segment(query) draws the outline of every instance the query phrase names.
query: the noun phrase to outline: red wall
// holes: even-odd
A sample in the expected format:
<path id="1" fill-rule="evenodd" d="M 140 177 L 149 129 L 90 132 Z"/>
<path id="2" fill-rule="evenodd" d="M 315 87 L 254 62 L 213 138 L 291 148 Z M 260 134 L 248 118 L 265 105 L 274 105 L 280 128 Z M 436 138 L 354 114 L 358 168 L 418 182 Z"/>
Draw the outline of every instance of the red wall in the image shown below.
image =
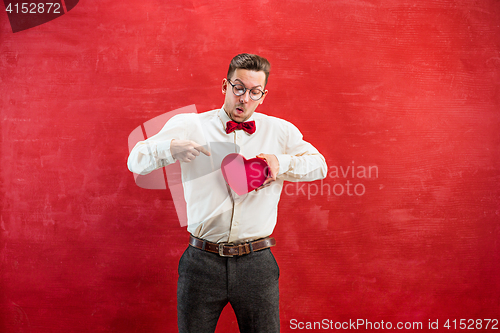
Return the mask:
<path id="1" fill-rule="evenodd" d="M 179 224 L 169 190 L 148 190 L 138 187 L 126 166 L 129 133 L 146 121 L 171 110 L 194 104 L 199 112 L 221 107 L 224 99 L 219 89 L 230 59 L 239 52 L 260 53 L 272 62 L 268 97 L 258 111 L 291 120 L 326 157 L 330 175 L 322 182 L 286 187 L 279 208 L 279 221 L 274 234 L 279 245 L 273 250 L 281 268 L 281 316 L 283 332 L 293 331 L 290 320 L 344 322 L 361 318 L 373 322 L 438 322 L 442 331 L 446 319 L 500 319 L 500 2 L 495 0 L 278 1 L 250 0 L 219 2 L 201 0 L 139 1 L 81 1 L 67 13 L 35 28 L 13 33 L 6 12 L 0 13 L 1 201 L 0 256 L 0 332 L 176 332 L 176 268 L 189 236 Z M 225 310 L 217 332 L 237 332 L 234 314 Z"/>

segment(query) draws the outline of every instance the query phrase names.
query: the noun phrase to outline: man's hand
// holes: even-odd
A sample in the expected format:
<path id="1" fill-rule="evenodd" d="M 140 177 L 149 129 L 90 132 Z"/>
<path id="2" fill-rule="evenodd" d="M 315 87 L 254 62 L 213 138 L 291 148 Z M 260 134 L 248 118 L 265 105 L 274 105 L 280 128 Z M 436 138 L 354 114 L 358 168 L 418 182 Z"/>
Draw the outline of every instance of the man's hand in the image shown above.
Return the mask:
<path id="1" fill-rule="evenodd" d="M 276 177 L 279 171 L 279 162 L 276 156 L 272 154 L 265 154 L 261 153 L 255 157 L 260 158 L 265 160 L 269 167 L 268 172 L 269 172 L 269 176 L 268 177 L 262 185 L 255 190 L 257 191 L 266 187 L 276 180 Z"/>
<path id="2" fill-rule="evenodd" d="M 170 151 L 173 157 L 177 160 L 184 162 L 189 162 L 195 159 L 200 153 L 200 152 L 210 157 L 210 152 L 200 145 L 193 141 L 187 140 L 175 140 L 175 139 L 171 141 L 170 147 Z"/>

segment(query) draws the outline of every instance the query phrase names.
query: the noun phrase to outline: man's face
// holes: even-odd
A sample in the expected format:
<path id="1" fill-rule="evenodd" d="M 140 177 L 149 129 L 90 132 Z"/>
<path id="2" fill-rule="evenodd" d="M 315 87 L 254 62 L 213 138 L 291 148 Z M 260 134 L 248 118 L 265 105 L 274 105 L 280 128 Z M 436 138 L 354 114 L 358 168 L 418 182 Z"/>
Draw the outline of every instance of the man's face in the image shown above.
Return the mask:
<path id="1" fill-rule="evenodd" d="M 223 107 L 225 111 L 231 119 L 237 122 L 244 122 L 251 116 L 259 104 L 262 104 L 267 94 L 267 90 L 264 89 L 265 83 L 265 73 L 262 71 L 254 71 L 243 69 L 236 69 L 229 81 L 233 84 L 243 85 L 247 90 L 242 96 L 236 96 L 233 92 L 233 88 L 226 78 L 223 79 L 222 84 L 222 92 L 225 96 L 225 99 Z M 250 96 L 250 89 L 254 88 L 259 89 L 265 93 L 263 97 L 255 102 Z"/>

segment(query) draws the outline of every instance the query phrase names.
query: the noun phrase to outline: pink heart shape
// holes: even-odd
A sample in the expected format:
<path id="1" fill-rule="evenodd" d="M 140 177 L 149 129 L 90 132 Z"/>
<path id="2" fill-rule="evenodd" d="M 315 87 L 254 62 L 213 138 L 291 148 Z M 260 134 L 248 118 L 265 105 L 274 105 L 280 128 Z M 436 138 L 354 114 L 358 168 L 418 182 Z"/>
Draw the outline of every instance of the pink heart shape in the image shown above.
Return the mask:
<path id="1" fill-rule="evenodd" d="M 268 165 L 264 159 L 258 158 L 246 159 L 241 154 L 233 153 L 226 156 L 221 163 L 221 170 L 226 183 L 239 195 L 245 194 L 261 186 L 268 177 Z"/>

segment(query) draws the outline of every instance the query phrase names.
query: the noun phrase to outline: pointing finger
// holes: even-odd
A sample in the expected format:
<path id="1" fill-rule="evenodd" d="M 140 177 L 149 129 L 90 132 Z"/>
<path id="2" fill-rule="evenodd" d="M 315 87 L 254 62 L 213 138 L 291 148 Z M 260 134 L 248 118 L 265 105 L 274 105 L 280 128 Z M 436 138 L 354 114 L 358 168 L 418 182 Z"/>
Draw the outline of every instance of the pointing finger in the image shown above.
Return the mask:
<path id="1" fill-rule="evenodd" d="M 207 156 L 210 156 L 210 152 L 207 150 L 202 146 L 198 146 L 200 145 L 194 147 L 197 151 L 201 152 Z"/>

